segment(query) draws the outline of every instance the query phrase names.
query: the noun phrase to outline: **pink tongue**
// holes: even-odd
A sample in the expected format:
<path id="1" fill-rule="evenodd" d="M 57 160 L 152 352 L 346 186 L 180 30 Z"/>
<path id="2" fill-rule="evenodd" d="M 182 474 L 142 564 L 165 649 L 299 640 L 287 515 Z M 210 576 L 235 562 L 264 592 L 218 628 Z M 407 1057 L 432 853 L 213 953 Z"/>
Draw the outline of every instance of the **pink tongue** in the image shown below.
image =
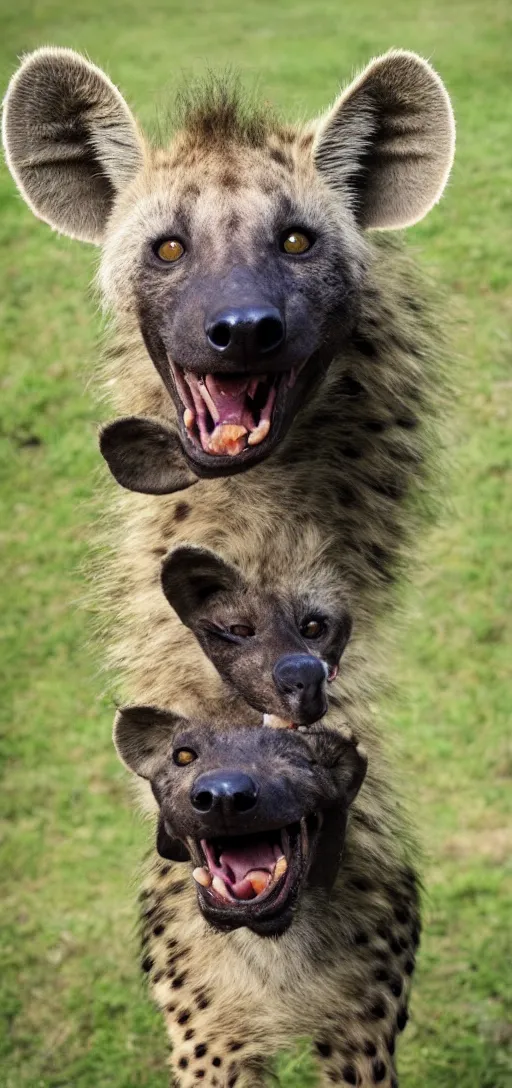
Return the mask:
<path id="1" fill-rule="evenodd" d="M 233 423 L 243 426 L 248 430 L 254 428 L 254 421 L 250 412 L 246 407 L 246 393 L 251 378 L 231 378 L 227 376 L 218 380 L 211 374 L 205 376 L 205 384 L 219 414 L 217 425 Z"/>
<path id="2" fill-rule="evenodd" d="M 281 853 L 280 849 L 275 853 L 276 847 L 263 841 L 249 846 L 243 846 L 238 849 L 231 847 L 220 855 L 219 861 L 220 875 L 226 875 L 235 885 L 244 880 L 247 873 L 253 870 L 266 870 L 272 873 L 277 857 Z"/>

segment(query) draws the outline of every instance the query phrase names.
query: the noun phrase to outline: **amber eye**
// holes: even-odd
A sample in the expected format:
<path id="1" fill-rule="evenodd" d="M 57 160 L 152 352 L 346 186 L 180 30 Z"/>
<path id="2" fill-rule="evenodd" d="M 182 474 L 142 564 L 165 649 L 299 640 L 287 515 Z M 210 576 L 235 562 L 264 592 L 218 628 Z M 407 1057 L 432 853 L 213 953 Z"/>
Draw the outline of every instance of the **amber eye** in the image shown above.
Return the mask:
<path id="1" fill-rule="evenodd" d="M 229 628 L 231 634 L 238 637 L 245 638 L 254 636 L 255 632 L 253 628 L 247 625 L 237 624 L 239 625 L 234 625 Z"/>
<path id="2" fill-rule="evenodd" d="M 179 260 L 185 252 L 184 247 L 177 239 L 167 239 L 159 244 L 156 248 L 155 252 L 161 260 L 169 263 L 175 262 Z"/>
<path id="3" fill-rule="evenodd" d="M 325 622 L 321 620 L 312 619 L 305 622 L 300 628 L 300 632 L 303 637 L 307 639 L 315 639 L 320 637 L 325 631 Z"/>
<path id="4" fill-rule="evenodd" d="M 173 761 L 179 766 L 184 766 L 189 764 L 197 759 L 197 755 L 193 750 L 186 748 L 176 750 L 173 754 Z"/>
<path id="5" fill-rule="evenodd" d="M 306 234 L 302 232 L 294 230 L 284 236 L 281 243 L 283 251 L 291 255 L 299 255 L 307 251 L 311 246 L 312 242 Z"/>

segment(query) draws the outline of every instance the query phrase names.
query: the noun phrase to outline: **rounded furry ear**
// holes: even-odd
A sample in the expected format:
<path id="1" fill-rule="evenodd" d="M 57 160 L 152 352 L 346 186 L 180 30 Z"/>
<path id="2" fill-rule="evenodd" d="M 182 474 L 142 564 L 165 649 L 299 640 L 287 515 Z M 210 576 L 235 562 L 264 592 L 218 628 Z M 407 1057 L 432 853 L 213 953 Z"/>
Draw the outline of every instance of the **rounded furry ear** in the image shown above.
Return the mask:
<path id="1" fill-rule="evenodd" d="M 455 146 L 455 125 L 450 99 L 440 78 L 425 60 L 410 52 L 394 50 L 373 60 L 363 72 L 342 94 L 327 115 L 319 122 L 313 147 L 316 166 L 329 184 L 346 196 L 362 228 L 387 229 L 407 227 L 422 219 L 442 195 L 452 166 Z"/>
<path id="2" fill-rule="evenodd" d="M 68 236 L 89 242 L 100 243 L 117 192 L 125 186 L 143 164 L 143 141 L 130 110 L 119 91 L 102 71 L 71 49 L 44 47 L 29 54 L 11 80 L 4 102 L 3 139 L 8 166 L 22 195 L 35 215 Z"/>
<path id="3" fill-rule="evenodd" d="M 100 431 L 99 442 L 100 451 L 116 481 L 124 488 L 140 493 L 157 495 L 168 494 L 183 490 L 199 481 L 189 468 L 183 454 L 178 432 L 152 419 L 134 416 L 116 420 L 103 426 Z"/>
<path id="4" fill-rule="evenodd" d="M 114 721 L 113 734 L 113 741 L 121 761 L 131 770 L 141 777 L 151 779 L 167 756 L 176 730 L 185 725 L 185 720 L 178 715 L 150 706 L 128 706 L 118 710 Z"/>
<path id="5" fill-rule="evenodd" d="M 177 613 L 184 626 L 194 626 L 194 621 L 209 598 L 218 592 L 235 590 L 243 587 L 243 580 L 239 570 L 212 550 L 190 545 L 183 545 L 172 549 L 163 561 L 161 575 L 162 587 L 167 600 Z"/>

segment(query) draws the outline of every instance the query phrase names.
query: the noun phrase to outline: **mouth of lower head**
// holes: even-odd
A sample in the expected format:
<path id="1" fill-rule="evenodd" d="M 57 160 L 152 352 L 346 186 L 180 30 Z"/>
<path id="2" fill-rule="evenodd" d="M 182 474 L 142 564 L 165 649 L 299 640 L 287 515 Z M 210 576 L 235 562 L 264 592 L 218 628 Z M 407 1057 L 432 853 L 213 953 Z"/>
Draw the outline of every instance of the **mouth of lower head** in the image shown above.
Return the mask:
<path id="1" fill-rule="evenodd" d="M 174 379 L 175 388 L 181 403 L 181 421 L 191 444 L 204 453 L 214 457 L 235 457 L 260 445 L 270 436 L 275 419 L 276 406 L 294 386 L 303 364 L 285 372 L 250 375 L 246 373 L 230 374 L 223 373 L 198 375 L 190 371 L 183 370 L 169 360 Z"/>
<path id="2" fill-rule="evenodd" d="M 237 836 L 202 839 L 195 843 L 192 855 L 203 863 L 193 869 L 193 877 L 205 904 L 230 914 L 249 914 L 254 917 L 261 913 L 277 914 L 286 908 L 291 896 L 295 893 L 308 869 L 312 852 L 322 821 L 321 813 L 316 813 L 276 830 Z"/>

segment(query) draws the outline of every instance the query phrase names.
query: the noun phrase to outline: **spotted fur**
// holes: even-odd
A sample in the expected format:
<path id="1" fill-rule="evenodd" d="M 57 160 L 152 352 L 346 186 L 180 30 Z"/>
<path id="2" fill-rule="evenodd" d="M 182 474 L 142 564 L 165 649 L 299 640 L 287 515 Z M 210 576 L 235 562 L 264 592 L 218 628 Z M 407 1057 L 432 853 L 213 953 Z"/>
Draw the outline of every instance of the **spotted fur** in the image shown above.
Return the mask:
<path id="1" fill-rule="evenodd" d="M 9 164 L 23 195 L 36 214 L 64 233 L 104 244 L 99 281 L 107 305 L 114 314 L 115 335 L 106 355 L 104 376 L 110 402 L 120 414 L 155 417 L 174 426 L 177 412 L 154 359 L 159 317 L 185 273 L 179 270 L 168 297 L 149 262 L 147 242 L 182 227 L 201 241 L 204 262 L 217 275 L 230 245 L 260 268 L 262 238 L 296 209 L 323 232 L 337 260 L 324 263 L 308 289 L 309 314 L 322 308 L 342 337 L 309 399 L 270 458 L 245 474 L 201 480 L 185 492 L 162 496 L 108 493 L 111 562 L 102 564 L 96 582 L 110 616 L 110 660 L 125 698 L 208 720 L 240 715 L 245 722 L 260 720 L 218 676 L 192 635 L 169 609 L 160 586 L 160 563 L 170 547 L 185 542 L 215 549 L 257 583 L 282 596 L 327 587 L 346 602 L 355 626 L 339 677 L 331 687 L 329 725 L 355 730 L 369 754 L 368 777 L 354 806 L 338 880 L 329 900 L 307 891 L 290 931 L 275 943 L 243 930 L 223 935 L 207 929 L 183 866 L 153 860 L 142 893 L 143 966 L 172 1038 L 172 1067 L 179 1087 L 255 1088 L 264 1084 L 268 1056 L 302 1034 L 313 1036 L 320 1085 L 396 1086 L 395 1041 L 407 1022 L 407 1002 L 419 932 L 417 880 L 410 866 L 408 836 L 371 712 L 377 652 L 421 510 L 442 372 L 436 317 L 427 290 L 399 245 L 361 228 L 403 226 L 423 216 L 442 193 L 453 155 L 453 123 L 447 96 L 435 72 L 409 53 L 393 53 L 372 63 L 319 122 L 287 127 L 269 115 L 244 113 L 221 84 L 207 108 L 208 94 L 182 114 L 170 145 L 156 148 L 146 143 L 118 91 L 95 67 L 68 50 L 42 50 L 25 59 L 5 99 L 4 136 Z"/>

